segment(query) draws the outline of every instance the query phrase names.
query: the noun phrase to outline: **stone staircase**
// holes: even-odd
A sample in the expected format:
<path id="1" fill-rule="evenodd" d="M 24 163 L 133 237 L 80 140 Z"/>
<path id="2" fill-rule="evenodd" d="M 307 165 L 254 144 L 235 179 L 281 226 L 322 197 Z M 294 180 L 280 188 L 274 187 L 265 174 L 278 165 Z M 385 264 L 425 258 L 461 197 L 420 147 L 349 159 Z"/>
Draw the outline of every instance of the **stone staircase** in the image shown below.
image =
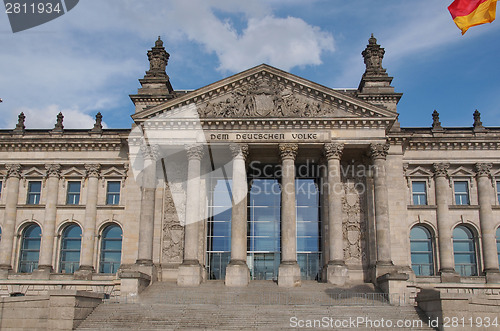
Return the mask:
<path id="1" fill-rule="evenodd" d="M 101 305 L 79 326 L 78 330 L 276 330 L 299 329 L 390 330 L 433 330 L 426 325 L 427 318 L 414 307 L 389 305 L 387 295 L 376 291 L 372 285 L 368 284 L 346 288 L 337 288 L 327 284 L 314 282 L 304 282 L 301 288 L 280 288 L 272 281 L 255 281 L 245 288 L 226 288 L 222 282 L 209 281 L 196 288 L 181 288 L 172 283 L 156 283 L 149 287 L 137 298 L 123 302 L 109 300 Z M 396 327 L 397 321 L 405 321 L 413 327 Z M 388 321 L 393 322 L 393 327 L 389 327 Z M 364 317 L 365 321 L 357 320 Z M 380 324 L 383 318 L 385 324 Z"/>

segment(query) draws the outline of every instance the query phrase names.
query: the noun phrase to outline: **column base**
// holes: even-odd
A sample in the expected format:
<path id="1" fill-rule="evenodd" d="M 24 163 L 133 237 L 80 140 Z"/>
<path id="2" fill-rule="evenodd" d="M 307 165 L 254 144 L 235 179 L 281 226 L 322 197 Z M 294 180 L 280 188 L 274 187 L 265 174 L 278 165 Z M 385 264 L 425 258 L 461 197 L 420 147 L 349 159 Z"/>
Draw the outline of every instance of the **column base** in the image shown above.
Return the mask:
<path id="1" fill-rule="evenodd" d="M 345 264 L 341 263 L 329 263 L 326 267 L 326 277 L 327 283 L 339 286 L 344 286 L 348 278 L 348 270 Z"/>
<path id="2" fill-rule="evenodd" d="M 186 261 L 179 266 L 177 282 L 178 286 L 186 287 L 199 286 L 203 279 L 203 268 L 198 261 Z"/>
<path id="3" fill-rule="evenodd" d="M 376 280 L 373 282 L 377 284 L 377 279 L 382 276 L 386 274 L 392 273 L 396 271 L 396 267 L 394 265 L 392 261 L 379 261 L 374 265 L 372 280 Z"/>
<path id="4" fill-rule="evenodd" d="M 229 287 L 243 287 L 248 286 L 250 279 L 250 272 L 248 267 L 245 261 L 231 261 L 226 268 L 225 285 Z"/>
<path id="5" fill-rule="evenodd" d="M 278 276 L 278 287 L 301 287 L 301 279 L 300 268 L 297 262 L 293 261 L 294 262 L 282 262 L 279 267 Z"/>
<path id="6" fill-rule="evenodd" d="M 0 265 L 0 279 L 8 279 L 8 277 L 9 273 L 12 269 L 10 265 Z"/>
<path id="7" fill-rule="evenodd" d="M 497 269 L 486 269 L 485 272 L 486 283 L 493 283 L 497 284 L 500 283 L 500 271 Z"/>
<path id="8" fill-rule="evenodd" d="M 460 275 L 453 269 L 441 269 L 439 272 L 439 273 L 441 280 L 442 283 L 460 283 Z"/>
<path id="9" fill-rule="evenodd" d="M 81 265 L 78 270 L 74 272 L 74 279 L 77 280 L 92 280 L 92 276 L 95 271 L 93 267 L 94 266 L 89 266 Z"/>

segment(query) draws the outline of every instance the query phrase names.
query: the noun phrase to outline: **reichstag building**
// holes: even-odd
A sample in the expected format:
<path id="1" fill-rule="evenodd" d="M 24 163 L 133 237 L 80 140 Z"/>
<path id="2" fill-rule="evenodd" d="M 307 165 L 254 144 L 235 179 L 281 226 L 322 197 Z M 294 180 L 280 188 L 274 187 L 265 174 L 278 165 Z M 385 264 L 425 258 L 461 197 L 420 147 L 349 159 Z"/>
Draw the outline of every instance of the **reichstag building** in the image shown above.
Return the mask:
<path id="1" fill-rule="evenodd" d="M 463 289 L 483 293 L 500 288 L 500 129 L 483 126 L 479 112 L 471 113 L 471 128 L 442 127 L 438 112 L 429 113 L 429 127 L 405 128 L 399 125 L 397 104 L 403 95 L 395 90 L 382 62 L 385 51 L 372 36 L 362 54 L 366 68 L 357 88 L 336 90 L 263 64 L 192 91 L 174 90 L 166 70 L 169 57 L 160 38 L 147 53 L 150 65 L 136 94 L 129 96 L 136 107 L 130 129 L 102 129 L 102 116 L 97 114 L 93 129 L 65 129 L 63 113 L 58 115 L 53 129 L 25 129 L 23 113 L 15 128 L 0 131 L 0 296 L 43 294 L 58 287 L 100 292 L 112 297 L 141 291 L 143 287 L 155 282 L 175 282 L 180 286 L 195 286 L 218 279 L 230 287 L 243 287 L 256 280 L 275 282 L 281 287 L 299 287 L 305 281 L 325 282 L 337 286 L 372 283 L 389 293 L 401 293 L 414 298 L 421 288 Z"/>

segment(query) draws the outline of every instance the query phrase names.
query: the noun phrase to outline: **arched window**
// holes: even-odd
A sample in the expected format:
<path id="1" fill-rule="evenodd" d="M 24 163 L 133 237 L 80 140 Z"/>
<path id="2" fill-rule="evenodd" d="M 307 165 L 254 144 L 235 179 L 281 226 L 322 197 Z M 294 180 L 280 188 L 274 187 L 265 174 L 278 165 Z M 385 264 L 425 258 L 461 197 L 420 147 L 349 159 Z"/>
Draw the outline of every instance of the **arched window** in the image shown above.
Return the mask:
<path id="1" fill-rule="evenodd" d="M 453 231 L 453 245 L 455 266 L 455 270 L 462 276 L 477 276 L 477 269 L 476 254 L 475 241 L 474 236 L 471 230 L 464 226 L 457 226 Z"/>
<path id="2" fill-rule="evenodd" d="M 425 227 L 416 225 L 412 228 L 410 232 L 411 259 L 413 272 L 418 276 L 430 276 L 434 275 L 434 261 L 433 259 L 434 253 L 432 237 L 430 231 Z"/>
<path id="3" fill-rule="evenodd" d="M 500 266 L 500 227 L 499 227 L 496 232 L 497 251 L 499 263 Z"/>
<path id="4" fill-rule="evenodd" d="M 121 263 L 122 236 L 122 232 L 121 228 L 117 225 L 113 224 L 106 227 L 102 233 L 101 246 L 101 250 L 99 272 L 102 273 L 116 273 Z"/>
<path id="5" fill-rule="evenodd" d="M 32 224 L 25 228 L 23 232 L 22 238 L 20 255 L 19 264 L 19 269 L 18 267 L 20 273 L 31 273 L 33 270 L 38 268 L 39 257 L 41 238 L 41 229 L 37 224 Z"/>
<path id="6" fill-rule="evenodd" d="M 59 272 L 64 273 L 73 273 L 78 269 L 80 260 L 81 240 L 82 230 L 77 224 L 73 224 L 66 227 L 63 232 L 61 242 L 60 257 Z"/>

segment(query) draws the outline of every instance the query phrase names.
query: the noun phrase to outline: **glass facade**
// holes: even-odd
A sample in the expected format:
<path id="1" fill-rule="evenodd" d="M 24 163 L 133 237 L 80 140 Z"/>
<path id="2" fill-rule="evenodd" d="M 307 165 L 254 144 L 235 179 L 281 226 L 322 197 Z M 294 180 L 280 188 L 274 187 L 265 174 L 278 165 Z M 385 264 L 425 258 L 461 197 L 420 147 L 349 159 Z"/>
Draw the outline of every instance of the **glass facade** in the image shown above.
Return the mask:
<path id="1" fill-rule="evenodd" d="M 208 195 L 209 199 L 209 216 L 207 222 L 207 268 L 209 279 L 225 279 L 226 267 L 230 260 L 231 242 L 231 206 L 232 208 L 231 193 L 232 181 L 219 178 L 213 178 L 210 186 L 211 190 Z"/>
<path id="2" fill-rule="evenodd" d="M 247 261 L 250 271 L 251 279 L 260 280 L 273 280 L 277 279 L 280 260 L 280 246 L 281 190 L 277 179 L 253 179 L 248 201 L 248 212 Z"/>
<path id="3" fill-rule="evenodd" d="M 69 181 L 67 187 L 67 196 L 66 203 L 69 205 L 78 205 L 80 201 L 80 197 L 81 183 L 78 181 Z"/>
<path id="4" fill-rule="evenodd" d="M 464 226 L 457 226 L 453 231 L 453 245 L 455 266 L 455 270 L 462 276 L 477 276 L 476 248 L 475 243 L 475 239 L 473 234 L 471 230 Z"/>
<path id="5" fill-rule="evenodd" d="M 468 182 L 466 181 L 456 181 L 455 180 L 454 185 L 455 205 L 468 205 L 470 204 L 469 197 Z"/>
<path id="6" fill-rule="evenodd" d="M 433 248 L 433 244 L 432 237 L 430 231 L 426 228 L 422 226 L 416 226 L 411 229 L 410 234 L 411 259 L 412 263 L 412 268 L 416 276 L 430 276 L 434 275 Z"/>
<path id="7" fill-rule="evenodd" d="M 41 181 L 31 181 L 28 183 L 27 204 L 31 205 L 35 205 L 40 203 L 41 191 Z"/>
<path id="8" fill-rule="evenodd" d="M 19 266 L 18 271 L 21 273 L 30 273 L 34 270 L 38 268 L 39 258 L 41 239 L 41 229 L 37 224 L 32 224 L 27 227 L 23 232 L 21 243 L 20 257 L 19 262 Z"/>
<path id="9" fill-rule="evenodd" d="M 122 229 L 117 225 L 113 224 L 106 227 L 102 234 L 101 243 L 101 249 L 99 269 L 99 273 L 105 273 L 112 274 L 117 272 L 120 266 L 121 262 L 122 236 Z"/>
<path id="10" fill-rule="evenodd" d="M 73 273 L 79 268 L 80 256 L 82 233 L 81 229 L 77 224 L 72 224 L 67 227 L 63 232 L 61 242 L 60 257 L 59 272 L 64 273 Z"/>
<path id="11" fill-rule="evenodd" d="M 118 205 L 120 200 L 120 189 L 121 183 L 118 181 L 110 181 L 107 183 L 107 187 L 106 204 L 109 205 Z"/>
<path id="12" fill-rule="evenodd" d="M 427 199 L 426 182 L 424 181 L 413 181 L 412 183 L 412 187 L 413 205 L 427 205 Z"/>

